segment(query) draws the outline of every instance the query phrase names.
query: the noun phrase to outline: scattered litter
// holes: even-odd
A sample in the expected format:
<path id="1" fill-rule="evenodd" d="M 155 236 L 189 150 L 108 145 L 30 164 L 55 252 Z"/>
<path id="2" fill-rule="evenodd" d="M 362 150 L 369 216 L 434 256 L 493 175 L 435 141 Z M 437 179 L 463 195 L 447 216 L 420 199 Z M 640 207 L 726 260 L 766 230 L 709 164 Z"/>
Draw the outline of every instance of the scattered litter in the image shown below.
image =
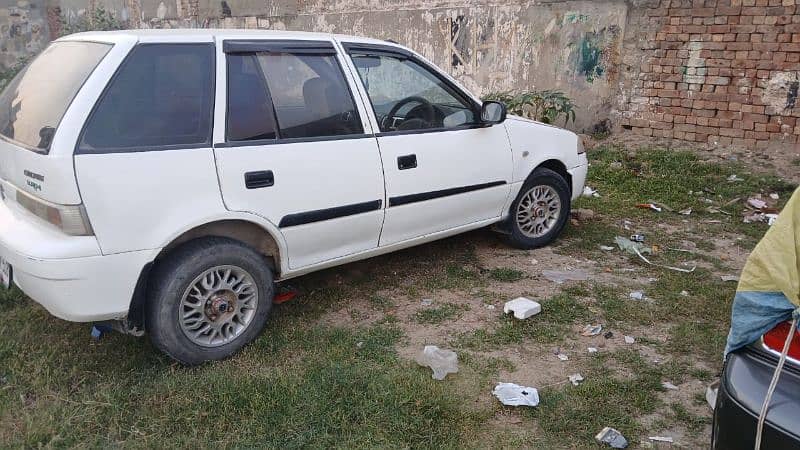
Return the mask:
<path id="1" fill-rule="evenodd" d="M 455 352 L 448 350 L 441 349 L 436 346 L 425 346 L 424 350 L 417 358 L 417 362 L 422 366 L 430 367 L 433 371 L 432 377 L 437 380 L 443 380 L 447 374 L 458 372 L 458 358 Z"/>
<path id="2" fill-rule="evenodd" d="M 544 270 L 542 271 L 542 275 L 547 279 L 558 284 L 562 284 L 567 281 L 585 281 L 589 279 L 589 274 L 585 270 L 579 269 L 568 271 Z"/>
<path id="3" fill-rule="evenodd" d="M 575 386 L 578 386 L 584 379 L 580 373 L 575 373 L 577 374 L 569 375 L 568 377 L 569 381 Z"/>
<path id="4" fill-rule="evenodd" d="M 539 262 L 536 258 L 530 260 L 531 265 L 537 265 Z"/>
<path id="5" fill-rule="evenodd" d="M 601 245 L 599 246 L 600 250 L 605 251 L 613 251 L 614 249 L 615 248 L 611 246 Z"/>
<path id="6" fill-rule="evenodd" d="M 588 347 L 587 349 L 588 353 L 593 354 L 598 352 L 598 349 L 594 347 Z"/>
<path id="7" fill-rule="evenodd" d="M 628 220 L 624 220 L 623 223 L 623 228 L 626 230 L 630 230 L 633 223 Z"/>
<path id="8" fill-rule="evenodd" d="M 634 291 L 629 294 L 629 297 L 634 300 L 643 300 L 646 298 L 644 293 L 641 291 Z"/>
<path id="9" fill-rule="evenodd" d="M 668 390 L 674 390 L 676 391 L 680 389 L 675 385 L 669 382 L 665 382 L 667 381 L 663 382 L 662 383 L 662 387 L 663 387 Z"/>
<path id="10" fill-rule="evenodd" d="M 583 191 L 582 196 L 587 197 L 593 197 L 597 198 L 601 195 L 594 189 L 588 186 L 585 186 Z"/>
<path id="11" fill-rule="evenodd" d="M 711 214 L 722 214 L 726 215 L 731 216 L 732 214 L 717 207 L 713 206 L 706 207 L 706 211 Z"/>
<path id="12" fill-rule="evenodd" d="M 660 202 L 650 199 L 645 202 L 653 205 L 668 212 L 674 212 L 674 209 Z"/>
<path id="13" fill-rule="evenodd" d="M 94 325 L 93 325 L 90 332 L 91 336 L 94 340 L 99 341 L 104 333 L 103 332 L 98 326 Z"/>
<path id="14" fill-rule="evenodd" d="M 752 207 L 756 209 L 762 209 L 766 207 L 767 203 L 759 198 L 750 198 L 747 200 L 747 204 Z"/>
<path id="15" fill-rule="evenodd" d="M 602 325 L 598 324 L 599 325 L 593 325 L 589 324 L 584 327 L 581 333 L 582 336 L 588 337 L 595 336 L 599 335 L 602 331 Z"/>
<path id="16" fill-rule="evenodd" d="M 644 203 L 642 204 L 637 204 L 636 207 L 642 209 L 649 209 L 658 212 L 662 212 L 662 208 L 653 203 Z"/>
<path id="17" fill-rule="evenodd" d="M 604 336 L 605 339 L 610 339 L 614 337 L 613 332 L 609 331 L 605 333 Z"/>
<path id="18" fill-rule="evenodd" d="M 739 202 L 741 199 L 741 197 L 737 197 L 727 202 L 722 206 L 724 207 L 728 207 L 734 204 Z"/>
<path id="19" fill-rule="evenodd" d="M 504 308 L 504 313 L 507 314 L 512 311 L 515 318 L 522 320 L 526 319 L 541 312 L 541 306 L 539 303 L 524 297 L 520 297 L 505 303 Z"/>
<path id="20" fill-rule="evenodd" d="M 728 183 L 729 182 L 739 182 L 744 180 L 735 174 L 732 175 L 727 178 Z"/>
<path id="21" fill-rule="evenodd" d="M 592 220 L 595 216 L 595 212 L 590 209 L 573 209 L 570 214 L 575 219 L 579 221 L 585 221 Z"/>
<path id="22" fill-rule="evenodd" d="M 364 343 L 365 342 L 361 341 L 356 344 L 356 347 L 360 349 L 361 348 L 363 347 Z"/>
<path id="23" fill-rule="evenodd" d="M 285 290 L 287 291 L 280 292 L 274 296 L 273 300 L 273 304 L 282 304 L 290 301 L 294 299 L 298 295 L 298 291 L 292 290 Z"/>
<path id="24" fill-rule="evenodd" d="M 596 440 L 601 443 L 607 444 L 613 448 L 622 449 L 626 448 L 628 446 L 628 442 L 625 438 L 620 432 L 613 428 L 609 427 L 605 427 L 602 431 L 595 436 Z"/>
<path id="25" fill-rule="evenodd" d="M 615 161 L 609 164 L 610 169 L 611 168 L 616 169 L 620 169 L 624 166 L 623 165 L 622 163 L 618 161 Z"/>
<path id="26" fill-rule="evenodd" d="M 424 299 L 421 301 L 421 305 L 426 307 L 432 305 L 433 301 L 432 299 Z"/>
<path id="27" fill-rule="evenodd" d="M 775 193 L 771 193 L 770 192 L 769 197 L 774 200 L 779 200 L 780 198 L 779 194 Z"/>
<path id="28" fill-rule="evenodd" d="M 739 281 L 739 277 L 735 275 L 723 275 L 722 277 L 721 275 L 721 280 L 725 282 L 737 282 Z"/>
<path id="29" fill-rule="evenodd" d="M 717 397 L 720 381 L 718 380 L 713 382 L 708 386 L 705 397 L 708 404 L 712 411 L 715 409 Z"/>
<path id="30" fill-rule="evenodd" d="M 645 240 L 646 239 L 644 235 L 639 234 L 635 234 L 630 237 L 630 239 L 631 241 L 639 243 L 643 243 Z"/>
<path id="31" fill-rule="evenodd" d="M 626 344 L 634 344 L 635 342 L 635 338 L 631 336 L 627 336 L 627 334 L 624 338 Z"/>
<path id="32" fill-rule="evenodd" d="M 624 251 L 631 254 L 644 253 L 652 253 L 652 249 L 642 244 L 644 237 L 639 235 L 634 235 L 630 238 L 641 238 L 641 242 L 634 239 L 627 239 L 618 235 L 614 240 L 620 250 Z"/>
<path id="33" fill-rule="evenodd" d="M 540 400 L 539 399 L 538 392 L 536 388 L 522 386 L 512 383 L 500 383 L 495 386 L 492 394 L 505 405 L 510 406 L 529 406 L 534 407 L 538 405 Z"/>
<path id="34" fill-rule="evenodd" d="M 680 209 L 679 214 L 683 215 L 687 215 L 687 216 L 692 214 L 693 210 L 692 208 L 687 208 L 682 210 L 681 211 Z"/>
<path id="35" fill-rule="evenodd" d="M 568 355 L 559 352 L 559 353 L 556 354 L 557 358 L 562 361 L 568 361 L 569 359 Z"/>
<path id="36" fill-rule="evenodd" d="M 629 253 L 639 256 L 643 261 L 649 265 L 685 273 L 690 273 L 697 269 L 695 265 L 690 269 L 681 268 L 663 265 L 653 263 L 642 255 L 645 253 L 652 253 L 652 249 L 643 245 L 639 242 L 636 242 L 632 239 L 626 239 L 623 237 L 618 236 L 614 239 L 620 249 Z M 633 238 L 637 236 L 632 236 Z"/>
<path id="37" fill-rule="evenodd" d="M 486 304 L 488 305 L 485 305 L 486 309 L 490 310 L 494 310 L 495 308 L 495 306 L 490 304 Z"/>
<path id="38" fill-rule="evenodd" d="M 774 213 L 766 213 L 762 211 L 756 211 L 743 216 L 743 223 L 766 223 L 771 226 L 773 225 L 775 221 L 778 217 L 778 214 Z"/>
<path id="39" fill-rule="evenodd" d="M 688 291 L 684 290 L 680 292 L 680 295 L 684 297 L 687 297 L 691 294 Z"/>
<path id="40" fill-rule="evenodd" d="M 672 437 L 655 436 L 651 436 L 647 439 L 658 442 L 673 443 L 674 441 Z"/>

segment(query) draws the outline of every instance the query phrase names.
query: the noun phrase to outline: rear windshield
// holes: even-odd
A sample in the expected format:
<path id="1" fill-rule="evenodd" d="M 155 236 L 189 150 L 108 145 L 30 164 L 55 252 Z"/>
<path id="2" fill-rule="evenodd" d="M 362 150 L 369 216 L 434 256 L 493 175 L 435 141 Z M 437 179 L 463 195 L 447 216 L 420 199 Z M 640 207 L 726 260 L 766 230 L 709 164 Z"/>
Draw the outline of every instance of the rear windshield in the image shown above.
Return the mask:
<path id="1" fill-rule="evenodd" d="M 58 125 L 75 95 L 91 73 L 110 49 L 112 45 L 89 42 L 55 42 L 50 45 L 28 66 L 15 77 L 0 95 L 0 135 L 38 151 L 47 152 Z"/>

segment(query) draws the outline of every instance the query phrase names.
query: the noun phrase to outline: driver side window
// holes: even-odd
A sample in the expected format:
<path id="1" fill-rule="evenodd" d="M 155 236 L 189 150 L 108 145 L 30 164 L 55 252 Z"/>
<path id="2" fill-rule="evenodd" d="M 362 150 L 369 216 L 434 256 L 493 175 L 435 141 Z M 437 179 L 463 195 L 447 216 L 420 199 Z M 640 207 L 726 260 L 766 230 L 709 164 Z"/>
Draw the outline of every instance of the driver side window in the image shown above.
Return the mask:
<path id="1" fill-rule="evenodd" d="M 448 129 L 477 122 L 475 114 L 470 103 L 434 74 L 411 59 L 380 54 L 356 54 L 351 54 L 353 62 L 366 89 L 379 123 L 381 132 L 422 130 L 427 129 Z"/>

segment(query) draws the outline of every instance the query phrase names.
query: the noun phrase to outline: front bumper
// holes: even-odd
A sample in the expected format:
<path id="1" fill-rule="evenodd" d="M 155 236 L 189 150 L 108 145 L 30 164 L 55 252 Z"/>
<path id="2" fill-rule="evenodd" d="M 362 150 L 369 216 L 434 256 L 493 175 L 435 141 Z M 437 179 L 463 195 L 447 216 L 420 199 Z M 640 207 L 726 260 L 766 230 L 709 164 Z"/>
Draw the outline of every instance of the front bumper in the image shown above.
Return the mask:
<path id="1" fill-rule="evenodd" d="M 568 170 L 568 172 L 572 179 L 572 201 L 577 200 L 583 192 L 586 181 L 589 166 L 585 154 L 580 155 L 581 160 L 581 164 Z"/>
<path id="2" fill-rule="evenodd" d="M 138 277 L 143 267 L 154 258 L 157 251 L 150 250 L 107 255 L 102 255 L 95 237 L 84 237 L 68 236 L 14 205 L 0 202 L 0 256 L 12 266 L 12 281 L 27 295 L 55 316 L 69 321 L 84 322 L 118 319 L 126 316 Z"/>
<path id="3" fill-rule="evenodd" d="M 715 407 L 712 437 L 712 449 L 717 450 L 725 450 L 750 449 L 754 447 L 758 416 L 767 390 L 774 372 L 777 360 L 771 356 L 751 348 L 746 348 L 729 355 L 724 369 Z M 800 449 L 800 398 L 797 394 L 800 384 L 800 372 L 794 368 L 784 368 L 772 399 L 764 427 L 762 449 Z"/>

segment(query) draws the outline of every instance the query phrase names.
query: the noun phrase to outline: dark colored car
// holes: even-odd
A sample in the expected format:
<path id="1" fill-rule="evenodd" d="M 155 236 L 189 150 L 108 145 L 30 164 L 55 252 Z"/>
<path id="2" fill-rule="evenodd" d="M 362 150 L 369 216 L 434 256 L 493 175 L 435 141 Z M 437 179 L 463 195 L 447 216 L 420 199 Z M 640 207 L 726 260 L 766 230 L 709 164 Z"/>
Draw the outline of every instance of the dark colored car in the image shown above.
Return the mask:
<path id="1" fill-rule="evenodd" d="M 786 321 L 765 334 L 759 341 L 730 354 L 727 359 L 718 391 L 713 423 L 712 448 L 718 450 L 754 449 L 758 418 L 765 396 L 777 366 L 791 324 Z M 780 449 L 800 449 L 800 334 L 795 333 L 782 373 L 772 398 L 763 430 L 761 449 L 765 450 Z"/>

